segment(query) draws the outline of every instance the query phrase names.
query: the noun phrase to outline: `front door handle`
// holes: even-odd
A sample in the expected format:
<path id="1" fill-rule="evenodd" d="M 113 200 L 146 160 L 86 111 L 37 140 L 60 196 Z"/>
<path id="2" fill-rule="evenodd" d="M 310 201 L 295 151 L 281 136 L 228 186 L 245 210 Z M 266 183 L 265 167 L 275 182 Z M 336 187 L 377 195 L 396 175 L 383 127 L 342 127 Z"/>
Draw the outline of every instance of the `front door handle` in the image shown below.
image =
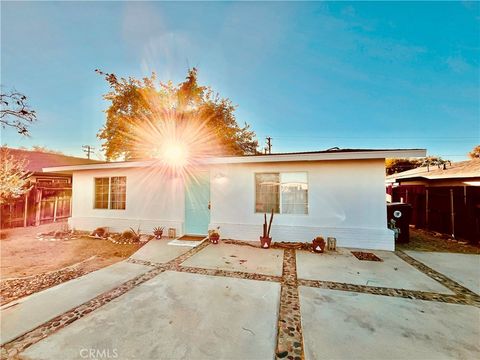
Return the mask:
<path id="1" fill-rule="evenodd" d="M 211 207 L 211 204 L 209 200 L 208 204 L 208 208 L 210 211 Z"/>

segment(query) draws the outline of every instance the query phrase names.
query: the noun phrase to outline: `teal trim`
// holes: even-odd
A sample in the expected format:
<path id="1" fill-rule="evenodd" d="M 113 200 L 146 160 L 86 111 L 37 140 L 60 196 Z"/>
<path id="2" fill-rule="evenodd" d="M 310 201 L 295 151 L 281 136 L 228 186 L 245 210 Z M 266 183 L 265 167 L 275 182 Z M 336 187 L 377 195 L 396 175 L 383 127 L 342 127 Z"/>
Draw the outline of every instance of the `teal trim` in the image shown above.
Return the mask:
<path id="1" fill-rule="evenodd" d="M 196 235 L 208 235 L 208 226 L 210 222 L 210 211 L 209 207 L 210 197 L 210 187 L 209 172 L 200 172 L 202 173 L 197 173 L 189 178 L 186 182 L 185 195 L 185 234 Z"/>

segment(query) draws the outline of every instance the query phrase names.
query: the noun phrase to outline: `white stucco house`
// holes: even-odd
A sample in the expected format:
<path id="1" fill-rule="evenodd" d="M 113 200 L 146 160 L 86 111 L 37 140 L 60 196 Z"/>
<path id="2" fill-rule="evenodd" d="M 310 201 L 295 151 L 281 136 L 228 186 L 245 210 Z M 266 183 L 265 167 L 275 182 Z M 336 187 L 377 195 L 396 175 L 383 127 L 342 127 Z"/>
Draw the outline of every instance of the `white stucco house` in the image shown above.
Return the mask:
<path id="1" fill-rule="evenodd" d="M 122 231 L 131 227 L 148 234 L 156 225 L 176 229 L 178 235 L 189 234 L 207 234 L 208 229 L 220 227 L 221 237 L 242 240 L 258 240 L 262 232 L 263 214 L 273 209 L 275 213 L 271 234 L 274 241 L 308 242 L 318 235 L 336 237 L 338 246 L 346 247 L 394 250 L 394 234 L 387 228 L 385 194 L 385 158 L 402 157 L 423 157 L 427 152 L 423 149 L 382 150 L 340 149 L 312 152 L 207 158 L 190 169 L 184 169 L 183 176 L 165 169 L 165 165 L 157 160 L 117 162 L 47 168 L 43 171 L 73 174 L 73 192 L 72 215 L 69 219 L 70 226 L 78 230 L 92 230 L 97 227 L 109 227 L 111 231 Z"/>

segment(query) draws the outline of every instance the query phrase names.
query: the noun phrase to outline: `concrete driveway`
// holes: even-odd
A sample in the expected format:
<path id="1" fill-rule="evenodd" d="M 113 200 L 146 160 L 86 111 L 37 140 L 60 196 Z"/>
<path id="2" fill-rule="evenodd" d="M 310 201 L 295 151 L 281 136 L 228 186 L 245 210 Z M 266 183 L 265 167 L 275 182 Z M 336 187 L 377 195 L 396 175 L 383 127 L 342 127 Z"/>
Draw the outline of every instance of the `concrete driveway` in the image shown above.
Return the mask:
<path id="1" fill-rule="evenodd" d="M 14 339 L 9 338 L 2 348 L 2 357 L 12 357 L 18 353 L 25 359 L 83 359 L 87 358 L 148 359 L 307 359 L 333 358 L 338 359 L 363 358 L 444 358 L 461 359 L 478 358 L 480 354 L 480 296 L 441 272 L 441 268 L 434 269 L 403 253 L 373 252 L 384 261 L 378 263 L 358 260 L 346 249 L 321 255 L 289 249 L 257 249 L 241 243 L 212 245 L 205 242 L 194 248 L 170 248 L 164 240 L 148 244 L 128 262 L 140 266 L 138 276 L 100 295 L 92 294 L 92 299 L 68 311 L 58 306 L 58 316 L 33 329 L 26 330 Z M 63 289 L 50 288 L 61 297 Z"/>

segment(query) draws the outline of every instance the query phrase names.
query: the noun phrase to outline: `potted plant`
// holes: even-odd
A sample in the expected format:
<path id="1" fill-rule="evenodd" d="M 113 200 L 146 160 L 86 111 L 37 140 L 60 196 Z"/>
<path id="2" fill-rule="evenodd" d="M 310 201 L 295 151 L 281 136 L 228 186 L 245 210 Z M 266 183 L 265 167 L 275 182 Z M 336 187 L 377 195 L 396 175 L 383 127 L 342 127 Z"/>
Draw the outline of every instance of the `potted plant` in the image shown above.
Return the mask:
<path id="1" fill-rule="evenodd" d="M 209 233 L 209 239 L 212 244 L 218 244 L 219 238 L 220 240 L 220 235 L 218 231 L 216 230 L 210 230 Z"/>
<path id="2" fill-rule="evenodd" d="M 267 225 L 267 216 L 265 212 L 264 215 L 263 234 L 260 238 L 261 246 L 261 248 L 268 249 L 270 246 L 272 238 L 270 236 L 270 232 L 274 214 L 274 210 L 272 208 L 272 210 L 269 223 Z"/>
<path id="3" fill-rule="evenodd" d="M 312 247 L 313 247 L 313 251 L 319 253 L 323 253 L 325 249 L 326 244 L 324 238 L 320 236 L 318 236 L 313 240 Z"/>
<path id="4" fill-rule="evenodd" d="M 153 229 L 153 233 L 156 239 L 161 239 L 161 238 L 163 234 L 163 232 L 165 228 L 164 226 L 160 227 L 154 227 Z"/>

